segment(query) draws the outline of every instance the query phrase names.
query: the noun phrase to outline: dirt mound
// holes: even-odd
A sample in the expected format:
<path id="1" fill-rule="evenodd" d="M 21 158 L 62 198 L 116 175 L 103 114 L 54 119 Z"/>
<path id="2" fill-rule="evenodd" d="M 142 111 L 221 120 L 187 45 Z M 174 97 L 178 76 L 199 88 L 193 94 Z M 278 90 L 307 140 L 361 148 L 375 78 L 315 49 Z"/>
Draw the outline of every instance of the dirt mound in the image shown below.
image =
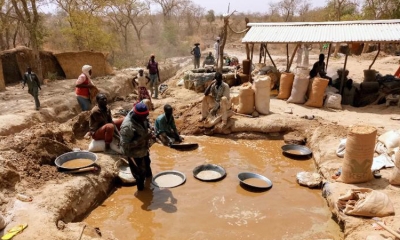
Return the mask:
<path id="1" fill-rule="evenodd" d="M 104 76 L 107 75 L 112 74 L 113 71 L 110 65 L 106 59 L 106 55 L 100 52 L 83 51 L 81 52 L 67 52 L 56 54 L 54 54 L 63 69 L 67 79 L 73 79 L 77 78 L 82 72 L 82 66 L 87 64 L 92 66 L 93 78 L 100 76 Z"/>
<path id="2" fill-rule="evenodd" d="M 71 127 L 72 128 L 72 132 L 74 135 L 74 136 L 70 138 L 81 138 L 89 131 L 89 127 L 90 111 L 86 111 L 81 113 L 77 116 L 68 121 L 67 121 L 66 125 Z M 73 139 L 70 140 L 73 141 Z"/>
<path id="3" fill-rule="evenodd" d="M 178 129 L 182 129 L 181 134 L 186 135 L 198 135 L 203 133 L 203 130 L 201 128 L 201 124 L 199 124 L 198 120 L 200 119 L 201 115 L 201 102 L 194 102 L 196 103 L 181 106 L 180 108 L 176 110 L 176 122 L 178 126 Z"/>
<path id="4" fill-rule="evenodd" d="M 367 60 L 373 60 L 375 57 L 377 53 L 377 51 L 372 51 L 374 52 L 366 53 L 362 54 L 361 57 L 362 59 Z M 381 51 L 378 56 L 378 58 L 381 58 L 389 56 L 385 53 L 386 52 Z"/>

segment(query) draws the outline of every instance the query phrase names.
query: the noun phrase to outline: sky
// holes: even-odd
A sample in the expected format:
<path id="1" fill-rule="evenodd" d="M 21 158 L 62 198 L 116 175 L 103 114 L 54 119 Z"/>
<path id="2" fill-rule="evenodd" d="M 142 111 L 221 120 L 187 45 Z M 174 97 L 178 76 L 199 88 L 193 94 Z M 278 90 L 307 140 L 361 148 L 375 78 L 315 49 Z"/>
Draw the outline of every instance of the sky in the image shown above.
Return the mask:
<path id="1" fill-rule="evenodd" d="M 236 10 L 236 11 L 245 13 L 250 12 L 257 12 L 264 13 L 268 12 L 269 6 L 270 3 L 274 3 L 280 0 L 193 0 L 191 1 L 203 7 L 207 10 L 214 10 L 216 14 L 226 13 L 228 8 L 228 4 L 230 3 L 230 11 Z M 319 7 L 327 5 L 325 0 L 309 0 L 313 7 Z"/>

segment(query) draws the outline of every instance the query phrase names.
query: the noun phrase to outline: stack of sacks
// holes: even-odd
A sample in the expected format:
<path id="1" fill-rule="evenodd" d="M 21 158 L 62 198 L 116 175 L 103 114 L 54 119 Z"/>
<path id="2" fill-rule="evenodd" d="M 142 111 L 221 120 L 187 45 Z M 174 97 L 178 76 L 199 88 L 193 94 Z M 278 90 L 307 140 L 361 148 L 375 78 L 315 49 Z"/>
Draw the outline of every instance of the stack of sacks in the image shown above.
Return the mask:
<path id="1" fill-rule="evenodd" d="M 295 75 L 293 85 L 290 96 L 287 102 L 291 103 L 304 104 L 306 100 L 305 99 L 305 95 L 306 95 L 309 83 L 308 69 L 304 68 L 299 68 Z"/>

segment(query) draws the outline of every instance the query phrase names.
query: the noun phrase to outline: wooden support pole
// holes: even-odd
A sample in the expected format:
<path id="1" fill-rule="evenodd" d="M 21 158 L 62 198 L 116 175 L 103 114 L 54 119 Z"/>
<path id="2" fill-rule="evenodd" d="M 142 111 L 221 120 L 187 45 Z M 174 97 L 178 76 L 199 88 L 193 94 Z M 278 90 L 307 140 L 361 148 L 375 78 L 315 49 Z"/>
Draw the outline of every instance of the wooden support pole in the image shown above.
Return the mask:
<path id="1" fill-rule="evenodd" d="M 266 63 L 267 49 L 267 45 L 265 44 L 263 44 L 264 48 L 264 65 Z"/>
<path id="2" fill-rule="evenodd" d="M 262 59 L 263 53 L 263 46 L 261 42 L 260 47 L 259 58 L 259 62 L 260 64 Z"/>
<path id="3" fill-rule="evenodd" d="M 266 49 L 265 47 L 266 51 L 266 52 L 268 55 L 270 60 L 275 68 L 276 69 L 277 69 L 276 65 L 273 60 L 268 50 L 268 46 L 266 43 Z"/>
<path id="4" fill-rule="evenodd" d="M 349 51 L 349 46 L 347 46 L 345 58 L 344 66 L 341 78 L 340 90 L 340 94 L 343 94 L 344 82 L 345 74 L 346 70 L 347 62 Z"/>
<path id="5" fill-rule="evenodd" d="M 286 44 L 286 48 L 287 62 L 287 66 L 286 71 L 289 72 L 288 70 L 289 68 L 289 44 Z"/>
<path id="6" fill-rule="evenodd" d="M 332 43 L 329 43 L 328 52 L 327 60 L 326 67 L 325 71 L 327 71 L 329 62 L 331 49 L 332 45 Z"/>
<path id="7" fill-rule="evenodd" d="M 247 59 L 250 59 L 250 50 L 249 45 L 250 44 L 246 43 L 246 53 Z"/>
<path id="8" fill-rule="evenodd" d="M 251 50 L 251 55 L 250 62 L 252 63 L 253 62 L 254 48 L 254 43 L 252 43 Z"/>
<path id="9" fill-rule="evenodd" d="M 369 67 L 369 69 L 370 71 L 377 58 L 381 50 L 381 43 L 378 43 L 378 50 L 376 55 L 374 59 L 373 60 L 373 61 Z"/>
<path id="10" fill-rule="evenodd" d="M 286 71 L 287 72 L 289 72 L 294 58 L 298 49 L 300 46 L 300 44 L 297 44 L 294 50 L 289 63 L 288 68 Z"/>

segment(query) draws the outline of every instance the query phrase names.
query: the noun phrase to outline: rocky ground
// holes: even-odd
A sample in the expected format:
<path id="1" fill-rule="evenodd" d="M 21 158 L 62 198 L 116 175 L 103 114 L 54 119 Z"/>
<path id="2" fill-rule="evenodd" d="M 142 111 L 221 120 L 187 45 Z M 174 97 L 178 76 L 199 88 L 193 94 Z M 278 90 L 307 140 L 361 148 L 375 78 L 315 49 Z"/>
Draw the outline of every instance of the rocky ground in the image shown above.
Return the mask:
<path id="1" fill-rule="evenodd" d="M 76 147 L 86 150 L 88 141 L 82 138 L 88 128 L 87 113 L 81 113 L 73 93 L 75 79 L 50 82 L 44 86 L 40 96 L 42 107 L 39 111 L 34 110 L 33 98 L 20 85 L 8 86 L 6 91 L 0 93 L 0 109 L 2 113 L 0 119 L 0 211 L 10 223 L 6 229 L 24 222 L 29 223 L 29 227 L 17 239 L 56 239 L 77 239 L 84 223 L 79 222 L 88 210 L 98 205 L 107 195 L 112 187 L 115 176 L 114 164 L 118 160 L 118 156 L 99 154 L 101 171 L 96 174 L 83 174 L 75 176 L 58 172 L 53 162 L 56 157 Z M 262 138 L 270 133 L 283 132 L 306 138 L 308 146 L 312 148 L 319 172 L 330 182 L 334 192 L 328 200 L 332 207 L 332 211 L 343 224 L 346 239 L 362 239 L 375 234 L 391 237 L 386 232 L 373 230 L 370 220 L 361 218 L 351 217 L 339 213 L 332 205 L 337 197 L 355 186 L 341 183 L 334 183 L 330 176 L 341 166 L 342 159 L 336 157 L 335 152 L 341 138 L 345 137 L 349 126 L 357 124 L 364 124 L 376 127 L 379 135 L 388 130 L 399 129 L 399 122 L 390 118 L 399 114 L 400 108 L 393 106 L 375 105 L 359 108 L 345 106 L 342 110 L 320 109 L 291 104 L 272 98 L 270 105 L 271 114 L 257 118 L 250 118 L 234 115 L 224 127 L 218 126 L 211 131 L 199 123 L 201 94 L 176 85 L 189 65 L 188 58 L 165 64 L 165 76 L 172 77 L 165 82 L 169 86 L 159 99 L 154 100 L 155 109 L 149 116 L 153 119 L 163 111 L 162 107 L 166 102 L 174 106 L 177 125 L 183 134 L 233 134 L 237 137 L 251 137 Z M 130 109 L 136 97 L 130 80 L 135 73 L 135 68 L 116 71 L 114 76 L 98 78 L 94 81 L 101 91 L 106 92 L 112 101 L 112 107 L 115 114 L 120 109 Z M 383 178 L 363 185 L 359 185 L 381 190 L 388 194 L 394 204 L 396 213 L 400 213 L 400 201 L 399 189 L 388 184 L 387 177 L 390 170 L 382 170 Z M 362 57 L 349 57 L 348 67 L 352 78 L 359 83 L 362 79 L 362 70 L 368 68 L 373 55 L 369 54 Z M 392 74 L 397 70 L 400 57 L 380 56 L 373 67 L 384 74 Z M 386 224 L 395 229 L 400 228 L 400 217 L 394 216 L 385 218 Z M 15 197 L 17 193 L 25 193 L 33 197 L 33 201 L 28 203 L 18 201 Z M 94 239 L 98 237 L 93 228 L 87 226 L 82 239 Z M 343 65 L 344 59 L 330 59 L 330 66 L 337 67 Z M 283 67 L 285 57 L 275 57 L 277 65 Z M 302 119 L 303 115 L 315 115 L 313 120 Z M 287 108 L 292 108 L 293 114 L 284 113 Z M 310 62 L 317 60 L 317 54 L 313 54 Z M 241 54 L 232 51 L 236 56 Z M 231 92 L 237 92 L 234 87 Z"/>

